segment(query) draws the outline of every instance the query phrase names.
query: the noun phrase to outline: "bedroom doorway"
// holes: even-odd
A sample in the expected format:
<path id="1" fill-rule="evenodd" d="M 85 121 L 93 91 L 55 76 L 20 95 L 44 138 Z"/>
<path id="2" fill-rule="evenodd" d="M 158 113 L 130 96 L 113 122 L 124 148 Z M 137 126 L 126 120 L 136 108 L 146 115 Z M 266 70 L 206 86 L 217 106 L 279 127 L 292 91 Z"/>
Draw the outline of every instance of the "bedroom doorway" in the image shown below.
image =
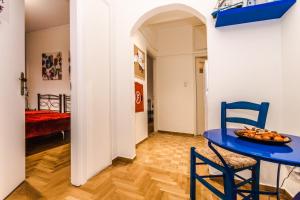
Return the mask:
<path id="1" fill-rule="evenodd" d="M 45 0 L 41 1 L 31 0 L 25 0 L 25 59 L 26 57 L 25 70 L 26 81 L 25 88 L 25 133 L 26 139 L 25 144 L 26 159 L 25 163 L 26 167 L 26 183 L 30 184 L 35 189 L 39 190 L 43 181 L 43 187 L 51 183 L 51 179 L 63 170 L 67 172 L 59 178 L 63 180 L 69 181 L 70 177 L 70 171 L 71 159 L 70 155 L 71 147 L 71 84 L 70 74 L 71 72 L 70 45 L 70 8 L 69 1 L 54 0 Z M 41 177 L 48 177 L 47 181 L 40 180 Z"/>

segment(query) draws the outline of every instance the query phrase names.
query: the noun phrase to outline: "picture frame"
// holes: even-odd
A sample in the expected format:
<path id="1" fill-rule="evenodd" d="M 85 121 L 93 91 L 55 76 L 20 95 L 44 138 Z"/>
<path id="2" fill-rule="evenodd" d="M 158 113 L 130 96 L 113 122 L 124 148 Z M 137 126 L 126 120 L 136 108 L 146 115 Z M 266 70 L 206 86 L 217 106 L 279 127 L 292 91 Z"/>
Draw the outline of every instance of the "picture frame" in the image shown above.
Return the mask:
<path id="1" fill-rule="evenodd" d="M 57 52 L 53 53 L 43 53 L 42 56 L 42 79 L 45 80 L 62 80 L 62 53 L 60 52 Z"/>
<path id="2" fill-rule="evenodd" d="M 145 62 L 146 56 L 144 52 L 139 48 L 135 45 L 134 46 L 134 69 L 135 77 L 140 79 L 145 80 L 145 69 L 146 65 Z"/>
<path id="3" fill-rule="evenodd" d="M 135 83 L 135 111 L 136 113 L 140 112 L 144 112 L 144 95 L 143 84 L 136 82 Z"/>
<path id="4" fill-rule="evenodd" d="M 9 0 L 0 0 L 0 22 L 4 21 L 3 20 L 8 22 L 9 20 Z"/>

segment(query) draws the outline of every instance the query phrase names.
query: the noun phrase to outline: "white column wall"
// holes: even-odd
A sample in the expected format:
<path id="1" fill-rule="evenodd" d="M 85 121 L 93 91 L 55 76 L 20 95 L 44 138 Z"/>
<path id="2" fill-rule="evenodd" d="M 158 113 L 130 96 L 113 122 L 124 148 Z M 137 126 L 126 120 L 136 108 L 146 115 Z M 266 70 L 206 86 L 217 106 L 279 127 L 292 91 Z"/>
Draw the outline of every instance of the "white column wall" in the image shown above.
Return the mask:
<path id="1" fill-rule="evenodd" d="M 110 52 L 111 44 L 110 33 L 111 29 L 110 25 L 111 19 L 109 2 L 105 1 L 93 0 L 80 1 L 75 0 L 71 2 L 72 19 L 71 17 L 71 40 L 72 88 L 72 114 L 72 183 L 75 185 L 80 185 L 84 183 L 91 177 L 111 164 L 112 158 L 112 142 L 110 128 L 110 123 L 111 81 L 110 76 L 111 71 L 110 62 L 111 58 Z"/>
<path id="2" fill-rule="evenodd" d="M 133 44 L 131 35 L 133 27 L 137 28 L 148 17 L 169 9 L 178 9 L 189 10 L 186 6 L 191 7 L 190 11 L 197 14 L 200 13 L 206 18 L 208 41 L 209 74 L 208 81 L 208 128 L 216 128 L 220 127 L 220 101 L 232 101 L 243 100 L 255 102 L 267 101 L 271 103 L 269 115 L 267 123 L 267 128 L 278 130 L 281 128 L 281 105 L 282 83 L 282 59 L 281 24 L 280 20 L 275 20 L 235 26 L 217 29 L 214 26 L 214 21 L 210 15 L 215 5 L 215 1 L 180 0 L 139 1 L 137 0 L 127 1 L 115 0 L 114 9 L 114 59 L 114 65 L 113 65 L 115 85 L 113 89 L 116 95 L 114 99 L 115 116 L 113 122 L 115 139 L 114 144 L 117 150 L 117 155 L 130 158 L 135 157 L 134 104 L 134 90 L 132 82 L 134 81 L 132 48 Z M 273 184 L 275 179 L 270 178 L 268 173 L 262 173 L 262 183 Z M 155 9 L 155 8 L 172 4 L 172 6 Z"/>

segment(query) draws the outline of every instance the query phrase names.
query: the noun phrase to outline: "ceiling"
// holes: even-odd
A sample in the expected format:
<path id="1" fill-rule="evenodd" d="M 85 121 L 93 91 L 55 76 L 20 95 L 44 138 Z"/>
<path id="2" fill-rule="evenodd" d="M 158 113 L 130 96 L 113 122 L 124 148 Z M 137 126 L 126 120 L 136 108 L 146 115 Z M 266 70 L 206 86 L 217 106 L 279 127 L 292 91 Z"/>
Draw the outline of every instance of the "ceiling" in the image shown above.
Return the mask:
<path id="1" fill-rule="evenodd" d="M 26 32 L 30 32 L 48 28 L 61 25 L 69 24 L 69 0 L 25 0 L 26 22 Z"/>
<path id="2" fill-rule="evenodd" d="M 144 25 L 152 25 L 157 24 L 171 22 L 186 19 L 195 17 L 194 15 L 187 12 L 182 11 L 178 10 L 174 10 L 172 11 L 164 12 L 156 15 L 149 19 L 148 19 Z"/>

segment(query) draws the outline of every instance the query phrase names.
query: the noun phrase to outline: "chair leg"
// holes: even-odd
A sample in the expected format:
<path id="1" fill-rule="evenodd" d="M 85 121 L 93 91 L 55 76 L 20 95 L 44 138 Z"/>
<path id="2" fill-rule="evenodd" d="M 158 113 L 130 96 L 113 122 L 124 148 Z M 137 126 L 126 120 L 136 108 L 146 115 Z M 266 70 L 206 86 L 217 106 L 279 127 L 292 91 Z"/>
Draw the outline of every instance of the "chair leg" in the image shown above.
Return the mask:
<path id="1" fill-rule="evenodd" d="M 228 172 L 228 171 L 224 173 L 223 172 L 224 178 L 224 186 L 225 196 L 225 200 L 237 200 L 237 188 L 235 187 L 234 174 L 233 172 Z"/>
<path id="2" fill-rule="evenodd" d="M 190 165 L 190 198 L 191 200 L 195 200 L 196 198 L 196 164 L 195 149 L 193 146 L 191 149 L 190 160 L 191 158 Z"/>
<path id="3" fill-rule="evenodd" d="M 226 173 L 223 172 L 223 181 L 224 185 L 223 183 L 224 191 L 225 197 L 226 195 L 226 194 L 228 191 L 228 184 L 225 183 L 227 183 L 226 178 Z"/>
<path id="4" fill-rule="evenodd" d="M 256 165 L 253 167 L 252 172 L 252 179 L 253 177 L 252 186 L 252 195 L 254 200 L 259 200 L 259 191 L 260 175 L 260 161 L 258 160 Z"/>

